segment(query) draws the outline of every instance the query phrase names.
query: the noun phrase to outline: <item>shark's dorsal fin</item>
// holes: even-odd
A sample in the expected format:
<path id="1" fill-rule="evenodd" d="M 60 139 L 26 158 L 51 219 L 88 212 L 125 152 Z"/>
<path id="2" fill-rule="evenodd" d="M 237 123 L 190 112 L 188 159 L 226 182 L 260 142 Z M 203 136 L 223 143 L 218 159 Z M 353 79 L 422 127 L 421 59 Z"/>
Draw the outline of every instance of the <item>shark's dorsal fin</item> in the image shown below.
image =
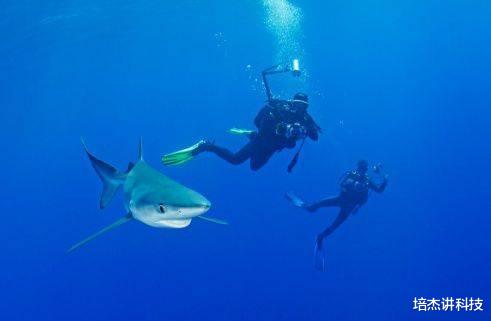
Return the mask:
<path id="1" fill-rule="evenodd" d="M 142 137 L 140 137 L 139 148 L 138 155 L 138 159 L 139 161 L 143 161 L 144 160 L 143 157 L 143 148 L 142 143 L 143 145 Z"/>

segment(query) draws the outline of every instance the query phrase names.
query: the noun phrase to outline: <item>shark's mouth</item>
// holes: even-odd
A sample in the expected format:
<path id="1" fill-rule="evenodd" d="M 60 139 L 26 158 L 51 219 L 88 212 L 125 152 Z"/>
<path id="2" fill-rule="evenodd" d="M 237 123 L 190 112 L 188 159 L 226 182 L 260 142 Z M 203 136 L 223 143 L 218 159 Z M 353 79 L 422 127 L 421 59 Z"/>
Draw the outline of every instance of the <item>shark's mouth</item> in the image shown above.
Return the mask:
<path id="1" fill-rule="evenodd" d="M 164 219 L 153 221 L 142 221 L 148 225 L 159 228 L 184 228 L 190 225 L 191 221 L 190 217 L 187 219 L 176 219 L 172 220 Z"/>
<path id="2" fill-rule="evenodd" d="M 176 212 L 163 213 L 155 211 L 153 206 L 144 206 L 139 208 L 134 206 L 130 203 L 129 207 L 132 214 L 135 219 L 147 225 L 158 228 L 184 228 L 190 225 L 192 218 L 184 216 L 180 217 L 180 212 Z M 164 209 L 164 212 L 167 210 L 169 209 Z"/>

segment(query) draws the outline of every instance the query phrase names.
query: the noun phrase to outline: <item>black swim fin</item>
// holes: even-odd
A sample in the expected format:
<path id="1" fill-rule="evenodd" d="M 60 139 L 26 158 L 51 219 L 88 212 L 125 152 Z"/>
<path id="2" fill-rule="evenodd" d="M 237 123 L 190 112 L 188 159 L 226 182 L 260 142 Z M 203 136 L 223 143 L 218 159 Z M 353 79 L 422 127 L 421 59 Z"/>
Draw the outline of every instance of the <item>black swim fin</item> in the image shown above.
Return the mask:
<path id="1" fill-rule="evenodd" d="M 305 207 L 305 202 L 294 194 L 294 193 L 290 191 L 290 192 L 285 193 L 285 197 L 294 205 L 298 207 L 303 208 Z"/>
<path id="2" fill-rule="evenodd" d="M 318 240 L 315 241 L 314 252 L 314 268 L 319 271 L 324 272 L 326 269 L 326 262 L 322 244 L 319 244 Z"/>

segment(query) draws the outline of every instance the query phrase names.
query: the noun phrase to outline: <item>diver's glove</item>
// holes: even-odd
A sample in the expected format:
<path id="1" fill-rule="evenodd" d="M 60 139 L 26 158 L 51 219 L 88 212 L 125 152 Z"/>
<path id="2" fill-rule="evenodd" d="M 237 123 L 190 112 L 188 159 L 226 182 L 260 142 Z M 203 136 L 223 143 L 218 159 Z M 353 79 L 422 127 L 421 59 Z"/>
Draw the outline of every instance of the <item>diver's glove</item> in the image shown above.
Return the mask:
<path id="1" fill-rule="evenodd" d="M 377 174 L 381 175 L 384 181 L 384 182 L 388 182 L 388 174 L 383 174 L 383 167 L 381 163 L 376 164 L 378 165 L 373 166 L 373 172 Z"/>

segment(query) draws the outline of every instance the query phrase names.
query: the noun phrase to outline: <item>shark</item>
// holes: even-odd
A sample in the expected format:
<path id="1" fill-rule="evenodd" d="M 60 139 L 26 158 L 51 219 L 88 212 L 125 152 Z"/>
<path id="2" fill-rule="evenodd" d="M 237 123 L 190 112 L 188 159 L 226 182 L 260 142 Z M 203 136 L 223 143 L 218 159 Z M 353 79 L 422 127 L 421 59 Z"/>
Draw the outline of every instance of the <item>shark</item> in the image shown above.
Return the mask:
<path id="1" fill-rule="evenodd" d="M 97 237 L 129 221 L 136 220 L 154 228 L 162 228 L 181 229 L 189 226 L 193 218 L 198 218 L 226 226 L 227 222 L 218 219 L 201 216 L 210 209 L 211 203 L 201 194 L 174 181 L 150 166 L 144 160 L 143 155 L 142 138 L 139 144 L 138 159 L 136 163 L 129 163 L 127 171 L 121 172 L 111 165 L 99 159 L 89 151 L 83 139 L 82 144 L 92 166 L 102 182 L 103 187 L 99 205 L 102 210 L 109 204 L 119 189 L 123 188 L 124 198 L 124 207 L 127 214 L 108 226 L 91 235 L 68 249 L 67 253 L 72 252 Z"/>

